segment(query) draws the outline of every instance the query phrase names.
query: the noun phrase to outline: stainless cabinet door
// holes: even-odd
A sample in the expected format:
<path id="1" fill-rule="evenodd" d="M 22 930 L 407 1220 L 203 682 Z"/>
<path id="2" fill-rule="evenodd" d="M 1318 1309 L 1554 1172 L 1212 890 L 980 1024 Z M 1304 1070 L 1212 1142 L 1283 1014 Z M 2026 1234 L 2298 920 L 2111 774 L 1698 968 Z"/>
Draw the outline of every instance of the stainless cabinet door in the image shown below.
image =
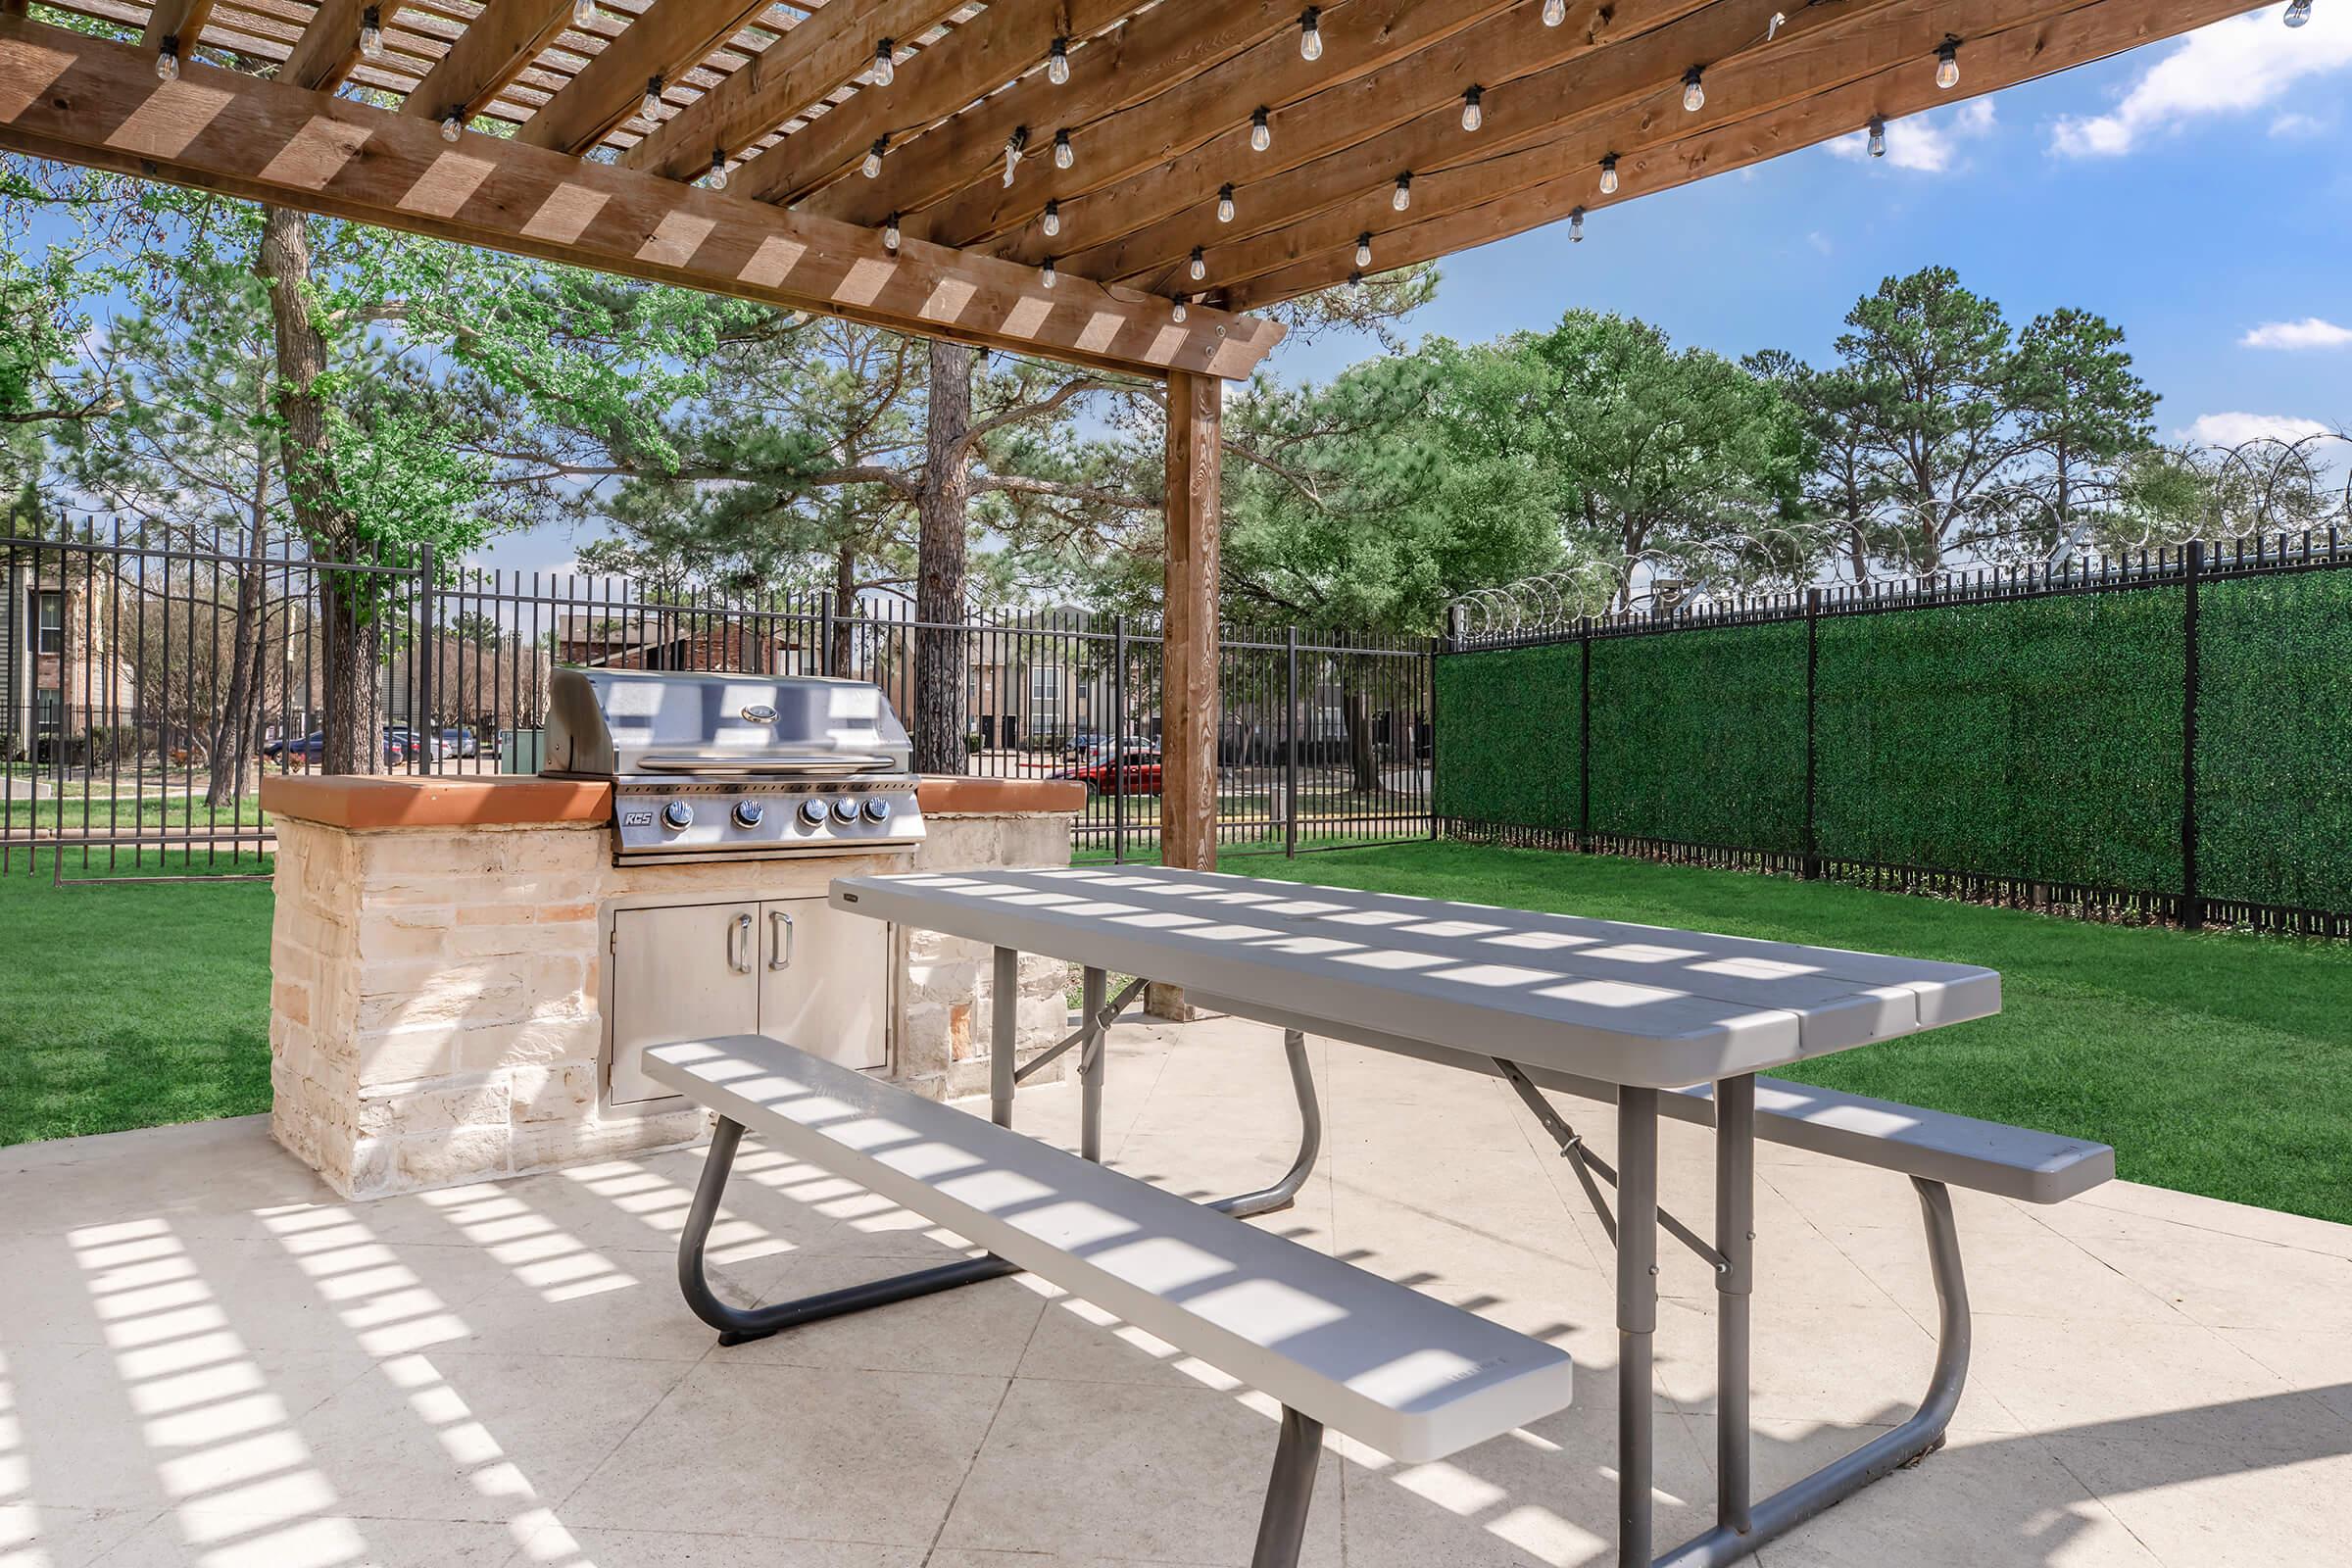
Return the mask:
<path id="1" fill-rule="evenodd" d="M 759 1032 L 831 1061 L 860 1070 L 886 1065 L 888 998 L 888 928 L 884 923 L 832 909 L 823 898 L 764 902 L 760 907 L 761 950 Z"/>
<path id="2" fill-rule="evenodd" d="M 614 914 L 612 989 L 612 1004 L 608 1101 L 616 1105 L 671 1097 L 673 1092 L 645 1075 L 639 1066 L 643 1051 L 652 1046 L 720 1035 L 757 1032 L 760 1022 L 761 930 L 759 906 L 747 903 L 617 910 Z"/>

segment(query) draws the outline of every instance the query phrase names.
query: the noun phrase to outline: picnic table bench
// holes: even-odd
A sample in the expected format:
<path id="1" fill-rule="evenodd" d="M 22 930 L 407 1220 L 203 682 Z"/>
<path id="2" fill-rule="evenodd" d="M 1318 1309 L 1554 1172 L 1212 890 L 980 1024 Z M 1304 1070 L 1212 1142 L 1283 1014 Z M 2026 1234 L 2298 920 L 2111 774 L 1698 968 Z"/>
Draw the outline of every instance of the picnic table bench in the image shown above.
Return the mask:
<path id="1" fill-rule="evenodd" d="M 916 1098 L 760 1036 L 657 1048 L 647 1071 L 721 1118 L 680 1247 L 680 1284 L 696 1311 L 733 1341 L 1027 1268 L 1279 1398 L 1286 1412 L 1259 1529 L 1258 1568 L 1294 1563 L 1324 1426 L 1405 1460 L 1442 1456 L 1564 1405 L 1570 1374 L 1562 1352 L 1237 1222 L 1288 1202 L 1316 1157 L 1321 1118 L 1302 1042 L 1307 1032 L 1504 1079 L 1556 1140 L 1617 1247 L 1619 1561 L 1623 1568 L 1729 1564 L 1942 1442 L 1967 1375 L 1971 1324 L 1949 1185 L 2047 1204 L 2113 1177 L 2106 1146 L 1761 1077 L 1766 1069 L 1998 1011 L 1999 976 L 1982 968 L 1403 897 L 1150 867 L 1074 868 L 841 878 L 832 889 L 837 908 L 993 944 L 1000 986 L 1011 986 L 1022 951 L 1063 957 L 1085 970 L 1079 1027 L 1054 1050 L 1079 1050 L 1082 1148 L 1076 1156 L 1011 1133 L 1016 1069 L 1009 1008 L 997 1009 L 990 1121 Z M 1906 1175 L 1918 1193 L 1939 1304 L 1938 1357 L 1912 1418 L 1760 1500 L 1749 1485 L 1749 1324 L 1754 1276 L 1754 1146 L 1762 1139 Z M 1112 970 L 1183 986 L 1192 1000 L 1282 1028 L 1301 1121 L 1299 1155 L 1281 1183 L 1212 1204 L 1196 1204 L 1100 1166 L 1105 1032 L 1144 982 L 1106 996 Z M 800 1157 L 859 1183 L 989 1250 L 983 1255 L 774 1306 L 741 1309 L 718 1300 L 702 1275 L 702 1251 L 745 1127 Z M 1653 1558 L 1651 1369 L 1661 1228 L 1714 1267 L 1718 1294 L 1717 1525 Z M 1711 1124 L 1717 1159 L 1712 1241 L 1657 1204 L 1660 1117 Z M 1615 1163 L 1588 1148 L 1547 1091 L 1615 1105 Z"/>

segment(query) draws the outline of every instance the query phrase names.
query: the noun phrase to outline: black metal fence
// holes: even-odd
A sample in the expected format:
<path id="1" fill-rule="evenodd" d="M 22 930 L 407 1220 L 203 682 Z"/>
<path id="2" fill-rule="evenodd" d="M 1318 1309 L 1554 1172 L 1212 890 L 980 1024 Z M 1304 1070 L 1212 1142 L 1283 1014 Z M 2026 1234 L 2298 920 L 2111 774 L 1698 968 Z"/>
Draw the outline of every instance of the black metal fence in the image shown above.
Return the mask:
<path id="1" fill-rule="evenodd" d="M 761 597 L 577 574 L 458 570 L 420 551 L 323 563 L 281 541 L 82 529 L 0 542 L 0 870 L 44 869 L 58 879 L 261 875 L 275 838 L 258 800 L 261 776 L 326 766 L 338 735 L 384 772 L 535 773 L 549 674 L 557 664 L 842 676 L 874 681 L 914 729 L 917 719 L 916 649 L 958 670 L 965 771 L 994 777 L 1076 777 L 1090 792 L 1074 832 L 1079 855 L 1120 860 L 1158 858 L 1162 651 L 1155 621 L 1065 608 L 978 612 L 952 624 L 916 620 L 904 600 Z M 1218 842 L 1225 853 L 1291 853 L 1431 835 L 1432 648 L 1427 638 L 1335 637 L 1293 629 L 1227 628 L 1219 651 Z"/>
<path id="2" fill-rule="evenodd" d="M 1459 626 L 1437 664 L 1446 738 L 1435 790 L 1442 830 L 1452 836 L 1832 878 L 1882 888 L 2095 913 L 2342 937 L 2352 932 L 2352 552 L 2333 530 L 2083 560 L 2058 569 L 1984 570 L 1476 635 Z"/>

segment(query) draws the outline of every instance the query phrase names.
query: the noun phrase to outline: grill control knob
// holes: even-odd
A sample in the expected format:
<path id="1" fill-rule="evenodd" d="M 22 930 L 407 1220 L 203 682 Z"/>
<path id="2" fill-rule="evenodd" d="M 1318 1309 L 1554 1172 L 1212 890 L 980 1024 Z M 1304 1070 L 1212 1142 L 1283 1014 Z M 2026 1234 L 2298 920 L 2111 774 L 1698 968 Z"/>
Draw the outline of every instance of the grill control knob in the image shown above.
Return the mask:
<path id="1" fill-rule="evenodd" d="M 845 824 L 853 823 L 858 818 L 858 803 L 853 799 L 844 797 L 833 802 L 832 811 L 838 821 Z"/>
<path id="2" fill-rule="evenodd" d="M 745 828 L 757 827 L 764 818 L 764 808 L 761 803 L 752 800 L 738 801 L 733 808 L 732 817 L 736 824 Z"/>
<path id="3" fill-rule="evenodd" d="M 680 800 L 672 800 L 664 806 L 662 812 L 662 820 L 666 827 L 673 831 L 682 830 L 690 825 L 695 817 L 690 803 Z"/>
<path id="4" fill-rule="evenodd" d="M 869 822 L 880 823 L 887 819 L 892 811 L 888 801 L 880 797 L 869 797 L 863 802 L 862 813 Z"/>
<path id="5" fill-rule="evenodd" d="M 811 827 L 820 825 L 826 820 L 827 808 L 823 800 L 809 799 L 803 802 L 799 809 L 799 813 L 805 822 Z"/>

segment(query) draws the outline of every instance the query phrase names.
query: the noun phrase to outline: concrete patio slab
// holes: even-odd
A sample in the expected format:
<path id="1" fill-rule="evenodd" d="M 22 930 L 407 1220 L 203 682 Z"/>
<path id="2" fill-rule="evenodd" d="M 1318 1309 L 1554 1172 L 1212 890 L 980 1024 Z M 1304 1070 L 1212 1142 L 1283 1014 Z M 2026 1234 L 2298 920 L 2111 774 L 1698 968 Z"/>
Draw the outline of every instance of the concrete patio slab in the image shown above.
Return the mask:
<path id="1" fill-rule="evenodd" d="M 724 1351 L 677 1299 L 671 1251 L 701 1162 L 692 1151 L 622 1159 L 528 1178 L 347 1204 L 270 1143 L 259 1119 L 0 1150 L 0 1563 L 10 1568 L 1099 1568 L 1244 1564 L 1274 1430 L 1265 1400 L 1091 1306 L 1018 1276 Z M 2050 1211 L 1956 1194 L 1977 1314 L 1976 1366 L 1948 1446 L 1765 1550 L 1771 1568 L 2168 1568 L 2335 1560 L 2352 1521 L 2352 1229 L 2118 1183 Z M 1322 1466 L 1306 1559 L 1347 1568 L 1561 1567 L 1609 1562 L 1616 1389 L 1607 1244 L 1564 1161 L 1502 1085 L 1315 1041 L 1326 1102 L 1325 1155 L 1296 1208 L 1257 1223 L 1564 1346 L 1583 1363 L 1573 1408 L 1438 1465 L 1406 1465 L 1337 1440 Z M 1775 1148 L 1760 1165 L 1757 1484 L 1776 1485 L 1904 1418 L 1932 1358 L 1933 1300 L 1908 1183 Z M 1287 1165 L 1295 1133 L 1277 1033 L 1214 1019 L 1116 1032 L 1109 1068 L 1107 1146 L 1121 1167 L 1201 1196 L 1263 1184 Z M 710 1254 L 724 1293 L 774 1300 L 940 1255 L 953 1239 L 826 1174 L 748 1146 Z M 1659 1538 L 1675 1540 L 1709 1521 L 1714 1449 L 1711 1288 L 1707 1270 L 1667 1244 L 1659 1345 Z M 1704 1228 L 1711 1191 L 1705 1134 L 1668 1125 L 1665 1201 Z M 1023 1093 L 1020 1125 L 1074 1145 L 1075 1094 L 1063 1086 Z M 1560 1102 L 1596 1151 L 1614 1154 L 1607 1107 Z"/>

